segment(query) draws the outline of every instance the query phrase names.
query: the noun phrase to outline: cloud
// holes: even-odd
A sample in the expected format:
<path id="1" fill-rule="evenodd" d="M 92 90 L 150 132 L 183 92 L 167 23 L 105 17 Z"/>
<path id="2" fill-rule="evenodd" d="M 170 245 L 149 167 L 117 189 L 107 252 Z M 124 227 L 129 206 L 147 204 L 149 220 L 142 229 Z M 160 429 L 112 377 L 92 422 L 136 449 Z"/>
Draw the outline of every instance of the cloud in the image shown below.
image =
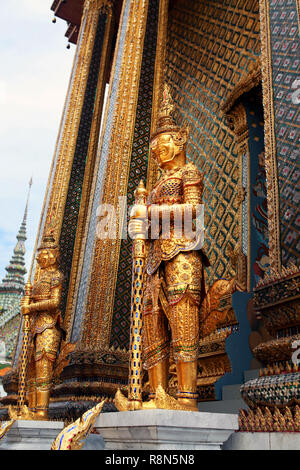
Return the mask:
<path id="1" fill-rule="evenodd" d="M 23 8 L 24 6 L 24 12 L 26 12 L 31 15 L 35 15 L 36 18 L 40 16 L 43 17 L 48 13 L 49 15 L 51 4 L 52 6 L 53 1 L 51 2 L 43 0 L 26 0 L 24 3 Z M 14 3 L 19 5 L 20 1 L 21 0 L 13 0 Z"/>
<path id="2" fill-rule="evenodd" d="M 6 82 L 0 80 L 0 106 L 4 104 L 5 104 L 7 97 L 7 89 Z"/>
<path id="3" fill-rule="evenodd" d="M 17 0 L 9 0 L 9 4 L 10 11 L 15 11 L 18 17 L 22 18 L 24 20 L 29 20 L 38 22 L 41 20 L 43 21 L 45 17 L 53 15 L 51 8 L 53 1 L 49 0 L 27 0 L 23 1 Z"/>

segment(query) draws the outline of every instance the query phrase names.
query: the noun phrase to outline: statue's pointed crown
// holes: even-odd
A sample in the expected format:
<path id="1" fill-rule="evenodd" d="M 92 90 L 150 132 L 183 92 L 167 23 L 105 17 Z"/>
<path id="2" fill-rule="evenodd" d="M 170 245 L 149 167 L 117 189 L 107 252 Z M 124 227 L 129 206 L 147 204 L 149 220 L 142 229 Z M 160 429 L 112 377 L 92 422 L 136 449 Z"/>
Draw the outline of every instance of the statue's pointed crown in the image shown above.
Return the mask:
<path id="1" fill-rule="evenodd" d="M 54 236 L 53 233 L 49 232 L 47 233 L 45 233 L 42 239 L 42 241 L 39 247 L 39 250 L 46 249 L 57 249 L 58 247 L 58 245 Z"/>
<path id="2" fill-rule="evenodd" d="M 167 132 L 179 132 L 181 128 L 176 124 L 172 116 L 172 112 L 174 111 L 175 106 L 170 92 L 169 85 L 165 82 L 163 87 L 160 105 L 158 113 L 157 124 L 156 130 L 153 133 L 150 140 L 154 139 L 159 134 Z"/>
<path id="3" fill-rule="evenodd" d="M 38 249 L 38 250 L 47 249 L 57 249 L 58 247 L 57 238 L 55 232 L 55 222 L 52 218 L 51 216 L 48 216 L 46 224 L 46 229 L 43 235 L 41 244 L 40 245 Z"/>

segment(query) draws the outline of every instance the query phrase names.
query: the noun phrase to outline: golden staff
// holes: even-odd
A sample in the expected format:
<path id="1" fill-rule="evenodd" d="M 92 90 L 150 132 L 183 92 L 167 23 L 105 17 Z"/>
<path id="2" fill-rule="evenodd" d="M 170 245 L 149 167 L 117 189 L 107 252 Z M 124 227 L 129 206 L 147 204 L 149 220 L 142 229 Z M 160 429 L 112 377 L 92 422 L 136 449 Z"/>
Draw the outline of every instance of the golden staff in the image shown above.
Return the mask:
<path id="1" fill-rule="evenodd" d="M 143 299 L 144 287 L 144 271 L 146 255 L 146 248 L 145 235 L 139 234 L 133 239 L 133 253 L 132 276 L 131 310 L 130 337 L 130 346 L 129 350 L 130 356 L 128 390 L 128 399 L 130 403 L 130 409 L 140 409 L 142 405 L 142 316 Z M 140 205 L 147 205 L 147 192 L 142 179 L 134 193 L 135 199 L 135 204 Z M 134 218 L 135 220 L 139 219 L 138 214 Z"/>
<path id="2" fill-rule="evenodd" d="M 25 314 L 23 317 L 23 327 L 22 346 L 19 361 L 18 390 L 18 394 L 17 407 L 16 414 L 12 407 L 9 407 L 9 413 L 14 419 L 21 418 L 25 419 L 29 417 L 29 411 L 25 409 L 26 391 L 26 376 L 27 370 L 28 358 L 30 339 L 30 321 L 29 314 Z M 37 239 L 36 239 L 33 256 L 28 276 L 28 281 L 25 286 L 25 294 L 21 301 L 21 306 L 28 306 L 30 302 L 31 295 L 32 289 L 31 279 L 33 266 L 33 262 L 36 250 L 37 244 Z M 27 218 L 27 214 L 28 206 L 29 196 L 32 184 L 32 177 L 29 183 L 29 188 L 25 212 Z"/>
<path id="3" fill-rule="evenodd" d="M 30 318 L 28 313 L 23 316 L 23 332 L 22 345 L 19 366 L 18 392 L 17 411 L 18 415 L 21 415 L 23 410 L 25 409 L 26 389 L 26 376 L 27 370 L 29 349 L 30 339 Z M 32 291 L 31 276 L 32 276 L 33 262 L 37 246 L 37 239 L 36 239 L 33 256 L 28 276 L 28 280 L 25 286 L 25 294 L 21 302 L 21 306 L 27 306 L 30 304 L 30 300 Z M 29 191 L 27 199 L 26 210 L 27 211 L 29 196 L 32 184 L 32 177 L 29 183 Z"/>
<path id="4" fill-rule="evenodd" d="M 30 323 L 29 314 L 25 314 L 23 317 L 23 334 L 21 354 L 19 366 L 18 394 L 17 409 L 18 416 L 19 414 L 20 416 L 25 406 L 26 392 L 26 375 L 27 369 L 29 348 L 30 336 Z M 25 294 L 22 300 L 22 306 L 28 306 L 30 302 L 32 286 L 29 280 L 25 287 Z"/>

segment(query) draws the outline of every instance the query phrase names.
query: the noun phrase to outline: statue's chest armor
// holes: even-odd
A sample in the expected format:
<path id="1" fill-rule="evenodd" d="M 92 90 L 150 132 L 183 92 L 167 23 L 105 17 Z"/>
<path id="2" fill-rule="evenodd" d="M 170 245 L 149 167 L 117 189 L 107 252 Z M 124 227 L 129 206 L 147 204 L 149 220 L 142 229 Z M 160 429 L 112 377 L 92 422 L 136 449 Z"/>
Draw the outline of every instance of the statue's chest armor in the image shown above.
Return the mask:
<path id="1" fill-rule="evenodd" d="M 38 300 L 45 299 L 50 296 L 51 292 L 51 282 L 52 280 L 50 276 L 44 275 L 35 283 L 32 292 L 32 296 L 34 300 Z"/>
<path id="2" fill-rule="evenodd" d="M 153 190 L 150 195 L 150 204 L 177 204 L 183 202 L 183 187 L 181 175 L 176 175 L 168 177 L 169 178 L 164 177 L 156 186 Z"/>

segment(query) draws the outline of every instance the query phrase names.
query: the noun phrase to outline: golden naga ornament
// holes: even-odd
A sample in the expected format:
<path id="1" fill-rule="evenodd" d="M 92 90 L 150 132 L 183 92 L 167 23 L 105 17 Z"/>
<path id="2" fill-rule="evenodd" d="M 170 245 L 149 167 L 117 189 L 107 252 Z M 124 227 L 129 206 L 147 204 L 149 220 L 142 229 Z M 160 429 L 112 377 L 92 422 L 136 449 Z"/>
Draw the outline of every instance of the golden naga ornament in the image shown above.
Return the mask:
<path id="1" fill-rule="evenodd" d="M 7 421 L 0 423 L 0 440 L 5 437 L 6 434 L 10 429 L 14 423 L 16 421 L 13 419 L 9 420 L 11 421 Z"/>
<path id="2" fill-rule="evenodd" d="M 61 354 L 63 358 L 58 361 L 58 368 L 55 368 L 59 346 L 64 333 L 60 308 L 63 276 L 58 267 L 59 249 L 54 237 L 52 230 L 45 234 L 38 250 L 37 261 L 39 269 L 39 279 L 32 285 L 28 281 L 25 291 L 25 295 L 21 301 L 21 312 L 23 316 L 23 340 L 19 363 L 18 401 L 16 409 L 12 407 L 9 408 L 10 417 L 14 419 L 47 420 L 50 396 L 55 373 L 60 372 L 66 363 L 65 356 L 73 347 L 64 348 Z M 28 400 L 28 406 L 24 403 Z"/>
<path id="3" fill-rule="evenodd" d="M 67 426 L 62 430 L 54 441 L 52 445 L 51 450 L 81 450 L 85 440 L 91 431 L 95 422 L 96 418 L 99 416 L 106 401 L 106 399 L 99 403 L 94 407 L 86 412 L 79 418 L 74 422 Z"/>
<path id="4" fill-rule="evenodd" d="M 186 160 L 186 146 L 188 135 L 188 129 L 178 127 L 171 116 L 174 106 L 168 87 L 165 83 L 163 92 L 157 127 L 150 140 L 150 150 L 163 173 L 146 200 L 136 201 L 129 223 L 129 233 L 134 240 L 134 245 L 139 238 L 145 246 L 139 275 L 144 287 L 137 299 L 132 295 L 131 316 L 131 344 L 130 357 L 129 394 L 127 399 L 118 389 L 114 403 L 120 411 L 139 409 L 165 408 L 197 411 L 197 359 L 199 343 L 199 308 L 205 294 L 203 270 L 208 260 L 202 249 L 204 230 L 202 225 L 197 223 L 198 208 L 202 207 L 203 178 L 197 167 Z M 150 391 L 148 402 L 142 402 L 141 393 L 141 358 L 134 354 L 143 347 L 143 369 L 148 370 Z M 169 359 L 171 352 L 176 365 L 178 387 L 176 399 L 168 395 Z M 185 221 L 180 233 L 178 222 L 184 219 L 186 211 L 190 211 L 192 224 L 188 231 Z M 133 380 L 140 395 L 132 399 L 132 386 Z M 134 322 L 137 306 L 142 311 L 137 326 Z M 165 237 L 164 226 L 164 219 L 169 220 L 169 234 Z M 137 275 L 133 270 L 133 293 L 137 291 L 135 284 Z M 136 261 L 136 251 L 134 247 L 133 267 Z M 152 232 L 155 225 L 157 230 L 156 237 Z M 136 330 L 139 334 L 138 339 L 134 337 Z M 142 319 L 142 335 L 140 335 Z M 148 225 L 151 221 L 151 231 Z"/>

